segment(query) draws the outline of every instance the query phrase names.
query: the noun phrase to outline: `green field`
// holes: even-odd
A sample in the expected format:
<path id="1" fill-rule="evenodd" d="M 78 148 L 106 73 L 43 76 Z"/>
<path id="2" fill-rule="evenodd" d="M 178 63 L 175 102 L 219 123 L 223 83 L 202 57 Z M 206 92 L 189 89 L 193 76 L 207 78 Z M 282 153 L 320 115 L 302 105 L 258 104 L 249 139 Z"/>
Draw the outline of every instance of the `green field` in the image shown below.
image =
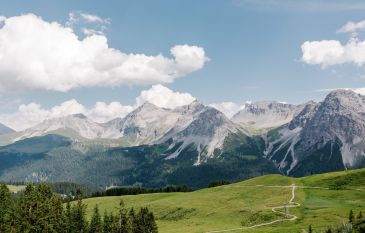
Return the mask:
<path id="1" fill-rule="evenodd" d="M 244 226 L 250 226 L 260 223 L 270 222 L 277 219 L 283 219 L 283 216 L 272 212 L 271 207 L 284 205 L 292 196 L 292 187 L 266 187 L 270 186 L 289 186 L 293 184 L 297 186 L 316 187 L 331 187 L 331 189 L 320 189 L 296 187 L 294 202 L 301 203 L 300 207 L 290 209 L 290 213 L 298 216 L 298 220 L 281 222 L 268 226 L 263 226 L 258 228 L 233 231 L 231 232 L 269 232 L 284 233 L 299 232 L 303 229 L 307 229 L 310 223 L 316 230 L 323 229 L 330 225 L 337 225 L 346 221 L 349 210 L 352 209 L 357 212 L 362 209 L 365 213 L 365 169 L 332 173 L 301 178 L 293 178 L 277 175 L 264 176 L 238 183 L 187 193 L 170 193 L 148 194 L 133 196 L 92 198 L 85 200 L 89 217 L 93 208 L 97 203 L 101 211 L 115 211 L 121 198 L 128 207 L 148 206 L 155 214 L 160 232 L 179 232 L 183 233 L 192 232 L 205 232 L 237 228 Z"/>
<path id="2" fill-rule="evenodd" d="M 23 190 L 23 188 L 24 190 L 26 186 L 24 185 L 7 185 L 8 189 L 9 187 L 10 192 L 15 193 L 16 193 Z"/>

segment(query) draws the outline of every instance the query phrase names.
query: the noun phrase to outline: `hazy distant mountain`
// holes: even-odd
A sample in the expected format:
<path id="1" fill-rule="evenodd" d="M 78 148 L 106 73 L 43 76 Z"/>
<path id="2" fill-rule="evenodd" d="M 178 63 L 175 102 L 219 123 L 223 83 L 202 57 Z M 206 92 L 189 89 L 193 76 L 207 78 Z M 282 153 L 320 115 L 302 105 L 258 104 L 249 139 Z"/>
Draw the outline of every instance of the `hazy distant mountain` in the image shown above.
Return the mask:
<path id="1" fill-rule="evenodd" d="M 248 129 L 252 132 L 258 130 L 267 129 L 280 126 L 285 124 L 291 121 L 296 114 L 301 110 L 303 106 L 299 105 L 300 106 L 290 104 L 277 102 L 273 101 L 260 101 L 262 102 L 257 102 L 246 104 L 244 108 L 237 113 L 232 117 L 232 121 L 237 123 Z"/>
<path id="2" fill-rule="evenodd" d="M 0 123 L 0 135 L 11 133 L 15 132 L 16 131 L 12 129 L 3 124 Z"/>
<path id="3" fill-rule="evenodd" d="M 38 136 L 41 136 L 52 133 L 63 135 L 74 139 L 81 138 L 89 139 L 102 138 L 108 137 L 110 134 L 105 134 L 105 128 L 100 124 L 94 122 L 82 114 L 74 114 L 63 117 L 48 119 L 35 126 L 18 133 L 21 135 L 14 139 L 16 141 L 22 139 Z"/>

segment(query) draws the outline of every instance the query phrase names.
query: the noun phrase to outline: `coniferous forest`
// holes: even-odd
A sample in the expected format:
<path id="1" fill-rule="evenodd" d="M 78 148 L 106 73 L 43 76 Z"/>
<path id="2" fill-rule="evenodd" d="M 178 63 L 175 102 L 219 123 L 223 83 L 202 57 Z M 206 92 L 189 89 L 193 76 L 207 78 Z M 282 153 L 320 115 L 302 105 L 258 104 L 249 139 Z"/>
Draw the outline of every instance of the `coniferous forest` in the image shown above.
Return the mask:
<path id="1" fill-rule="evenodd" d="M 36 185 L 28 185 L 22 193 L 16 196 L 12 195 L 6 185 L 0 185 L 0 233 L 45 233 L 43 232 L 52 233 L 154 233 L 158 232 L 157 227 L 153 213 L 147 208 L 142 208 L 138 211 L 133 209 L 127 209 L 122 201 L 119 204 L 117 213 L 108 212 L 100 213 L 97 205 L 94 209 L 90 221 L 87 220 L 86 213 L 86 206 L 83 202 L 81 192 L 78 192 L 74 198 L 68 198 L 66 205 L 60 196 L 53 193 L 51 187 L 45 184 Z"/>

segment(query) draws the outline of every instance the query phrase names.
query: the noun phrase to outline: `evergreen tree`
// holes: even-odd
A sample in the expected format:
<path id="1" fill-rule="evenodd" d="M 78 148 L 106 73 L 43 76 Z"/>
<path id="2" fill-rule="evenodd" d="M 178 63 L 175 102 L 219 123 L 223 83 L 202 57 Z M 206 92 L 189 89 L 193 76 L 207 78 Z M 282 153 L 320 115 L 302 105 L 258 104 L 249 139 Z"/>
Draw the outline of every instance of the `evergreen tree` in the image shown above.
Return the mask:
<path id="1" fill-rule="evenodd" d="M 69 198 L 66 204 L 65 215 L 65 227 L 64 232 L 67 233 L 72 233 L 73 225 L 73 219 L 71 207 L 70 201 L 69 201 L 70 199 Z"/>
<path id="2" fill-rule="evenodd" d="M 101 217 L 99 213 L 98 205 L 97 204 L 94 208 L 94 210 L 90 224 L 89 231 L 89 233 L 102 233 L 103 231 L 103 225 L 101 219 Z"/>
<path id="3" fill-rule="evenodd" d="M 111 233 L 119 233 L 119 220 L 118 216 L 114 216 L 113 213 L 110 213 L 109 220 L 111 225 L 110 226 L 111 229 L 110 230 Z"/>
<path id="4" fill-rule="evenodd" d="M 118 230 L 119 233 L 129 233 L 131 228 L 130 227 L 127 214 L 127 209 L 126 209 L 123 201 L 121 200 L 119 204 L 118 213 L 118 221 L 119 225 Z"/>
<path id="5" fill-rule="evenodd" d="M 111 220 L 106 210 L 104 212 L 103 219 L 102 224 L 103 222 L 103 233 L 108 233 L 112 232 L 112 228 L 113 220 L 112 218 Z"/>
<path id="6" fill-rule="evenodd" d="M 312 233 L 312 226 L 310 225 L 309 224 L 308 233 Z"/>
<path id="7" fill-rule="evenodd" d="M 362 219 L 363 218 L 362 211 L 360 211 L 357 217 L 357 219 Z"/>
<path id="8" fill-rule="evenodd" d="M 365 219 L 363 218 L 359 219 L 358 219 L 354 222 L 353 226 L 354 232 L 359 233 L 365 233 Z"/>
<path id="9" fill-rule="evenodd" d="M 353 210 L 350 210 L 349 215 L 348 219 L 349 217 L 349 223 L 353 223 L 354 219 L 354 215 Z"/>
<path id="10" fill-rule="evenodd" d="M 62 202 L 60 198 L 52 193 L 52 191 L 49 186 L 44 184 L 41 184 L 35 187 L 32 185 L 28 185 L 25 190 L 23 195 L 20 197 L 18 209 L 19 221 L 18 220 L 19 228 L 20 232 L 40 232 L 57 233 L 62 231 L 64 227 L 64 219 Z"/>
<path id="11" fill-rule="evenodd" d="M 12 201 L 10 192 L 7 186 L 1 183 L 0 188 L 0 232 L 11 232 L 12 230 L 12 223 L 11 225 L 12 219 L 12 207 L 13 203 Z"/>
<path id="12" fill-rule="evenodd" d="M 135 212 L 133 206 L 129 211 L 128 215 L 128 219 L 130 228 L 130 232 L 134 233 L 138 227 L 138 223 Z"/>
<path id="13" fill-rule="evenodd" d="M 72 227 L 73 225 L 72 233 L 83 233 L 87 232 L 87 223 L 85 215 L 86 215 L 86 206 L 82 201 L 82 195 L 80 191 L 78 189 L 76 197 L 77 201 L 77 203 L 76 204 L 72 206 L 71 211 L 72 209 Z"/>
<path id="14" fill-rule="evenodd" d="M 154 217 L 153 213 L 150 212 L 147 207 L 143 207 L 145 208 L 141 208 L 139 212 L 136 217 L 136 227 L 133 232 L 136 233 L 156 233 L 158 232 L 156 223 Z"/>

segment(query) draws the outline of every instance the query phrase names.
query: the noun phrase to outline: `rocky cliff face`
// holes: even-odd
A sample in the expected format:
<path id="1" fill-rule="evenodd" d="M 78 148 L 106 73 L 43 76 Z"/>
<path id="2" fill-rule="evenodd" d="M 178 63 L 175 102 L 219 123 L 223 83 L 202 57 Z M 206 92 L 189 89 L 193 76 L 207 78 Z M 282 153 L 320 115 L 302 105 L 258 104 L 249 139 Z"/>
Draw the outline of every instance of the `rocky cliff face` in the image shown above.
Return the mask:
<path id="1" fill-rule="evenodd" d="M 288 124 L 282 127 L 269 135 L 269 141 L 266 153 L 270 160 L 275 162 L 280 169 L 287 174 L 292 175 L 304 175 L 310 173 L 315 173 L 348 168 L 359 166 L 364 162 L 365 148 L 365 96 L 360 95 L 348 90 L 338 90 L 330 93 L 323 102 L 316 104 L 312 103 L 308 103 L 298 115 Z"/>

